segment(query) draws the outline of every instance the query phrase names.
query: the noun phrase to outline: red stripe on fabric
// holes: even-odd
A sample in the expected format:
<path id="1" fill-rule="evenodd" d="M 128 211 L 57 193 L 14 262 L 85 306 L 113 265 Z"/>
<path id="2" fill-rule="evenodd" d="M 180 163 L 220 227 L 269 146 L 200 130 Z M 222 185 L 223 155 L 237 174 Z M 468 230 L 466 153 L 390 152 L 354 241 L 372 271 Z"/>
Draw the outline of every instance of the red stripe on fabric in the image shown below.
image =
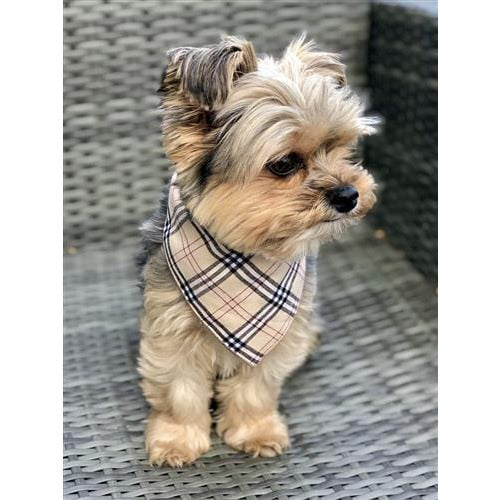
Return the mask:
<path id="1" fill-rule="evenodd" d="M 222 307 L 225 305 L 230 305 L 230 303 L 233 299 L 227 292 L 214 283 L 213 279 L 204 277 L 202 270 L 196 258 L 193 254 L 189 244 L 186 245 L 187 237 L 181 225 L 179 232 L 182 238 L 183 247 L 185 250 L 185 255 L 188 262 L 191 266 L 193 272 L 200 274 L 201 272 L 201 279 L 205 285 L 211 289 L 207 293 L 214 292 L 217 296 L 224 304 Z M 242 320 L 247 321 L 252 318 L 251 314 L 243 309 L 249 316 L 248 319 L 239 313 L 238 314 Z M 229 300 L 229 303 L 226 298 L 222 297 L 220 293 L 226 295 Z M 196 300 L 201 301 L 201 298 Z M 211 313 L 212 317 L 213 315 L 212 311 Z"/>
<path id="2" fill-rule="evenodd" d="M 253 290 L 249 287 L 251 286 L 247 284 L 238 294 L 230 299 L 232 301 L 236 301 L 241 294 L 247 291 L 249 292 L 246 296 L 241 299 L 239 303 L 235 305 L 240 305 L 242 301 L 247 299 L 253 292 Z M 264 272 L 267 273 L 272 272 L 275 270 L 271 270 L 272 266 L 277 264 L 279 263 L 274 263 Z M 221 309 L 225 306 L 224 305 L 213 311 L 213 315 L 215 315 Z M 266 278 L 262 277 L 258 283 L 260 283 Z M 258 299 L 261 301 L 265 301 L 265 299 L 261 298 Z M 223 315 L 219 317 L 223 317 L 225 315 Z M 249 312 L 245 310 L 245 312 L 247 312 L 248 313 Z"/>
<path id="3" fill-rule="evenodd" d="M 234 304 L 237 308 L 233 307 L 232 303 L 235 298 L 230 296 L 227 292 L 214 283 L 213 278 L 205 279 L 202 274 L 202 280 L 205 285 L 210 287 L 210 291 L 206 293 L 214 292 L 223 303 L 219 310 L 227 305 L 230 309 L 225 311 L 223 315 L 216 319 L 218 320 L 230 311 L 234 311 L 243 321 L 249 321 L 254 318 L 255 313 L 251 313 L 248 311 L 239 303 Z M 190 249 L 190 244 L 185 245 L 188 240 L 182 225 L 179 228 L 179 233 L 181 236 L 186 259 L 195 273 L 202 273 L 202 269 L 196 258 L 193 254 L 193 250 Z M 262 331 L 272 338 L 273 334 L 262 329 L 266 327 L 270 329 L 275 333 L 279 335 L 280 331 L 264 323 L 258 330 Z M 264 273 L 269 275 L 269 270 L 276 264 L 281 265 L 281 262 L 273 262 Z M 246 299 L 253 292 L 248 284 L 246 287 L 239 295 L 247 289 L 250 291 Z M 225 295 L 227 298 L 221 297 L 220 293 Z M 262 299 L 258 298 L 265 304 L 267 303 Z M 238 312 L 239 308 L 243 312 Z M 210 314 L 215 317 L 213 312 Z M 200 301 L 202 299 L 196 299 Z"/>
<path id="4" fill-rule="evenodd" d="M 201 243 L 198 247 L 190 249 L 191 253 L 205 246 L 203 239 L 199 236 L 197 239 L 190 244 L 190 246 L 194 244 L 199 241 Z M 173 253 L 172 254 L 172 258 L 175 258 L 176 262 L 181 262 L 185 257 L 186 259 L 186 254 L 185 254 L 179 258 L 176 258 L 176 254 L 177 255 L 183 251 L 185 252 L 185 246 L 178 251 L 179 252 Z"/>

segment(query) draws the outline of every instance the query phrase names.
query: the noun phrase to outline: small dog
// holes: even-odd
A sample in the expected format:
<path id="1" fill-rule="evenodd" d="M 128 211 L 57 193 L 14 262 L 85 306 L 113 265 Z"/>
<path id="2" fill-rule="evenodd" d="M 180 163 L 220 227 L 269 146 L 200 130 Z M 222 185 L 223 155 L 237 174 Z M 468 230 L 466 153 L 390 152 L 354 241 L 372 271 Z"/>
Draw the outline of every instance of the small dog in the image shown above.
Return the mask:
<path id="1" fill-rule="evenodd" d="M 375 185 L 372 176 L 351 158 L 359 137 L 374 132 L 375 119 L 364 117 L 362 103 L 347 86 L 344 68 L 337 55 L 320 51 L 302 36 L 290 44 L 279 61 L 267 56 L 257 58 L 250 42 L 225 36 L 218 45 L 204 48 L 183 47 L 169 51 L 159 90 L 163 115 L 163 145 L 173 164 L 174 175 L 157 212 L 141 226 L 144 245 L 142 277 L 143 285 L 139 370 L 143 392 L 152 409 L 146 426 L 145 441 L 151 464 L 177 466 L 192 462 L 210 448 L 211 400 L 217 401 L 216 430 L 229 446 L 255 456 L 276 456 L 289 445 L 287 427 L 277 408 L 280 389 L 287 376 L 302 364 L 317 342 L 318 328 L 310 321 L 316 285 L 315 260 L 320 243 L 334 238 L 362 217 L 373 207 Z"/>

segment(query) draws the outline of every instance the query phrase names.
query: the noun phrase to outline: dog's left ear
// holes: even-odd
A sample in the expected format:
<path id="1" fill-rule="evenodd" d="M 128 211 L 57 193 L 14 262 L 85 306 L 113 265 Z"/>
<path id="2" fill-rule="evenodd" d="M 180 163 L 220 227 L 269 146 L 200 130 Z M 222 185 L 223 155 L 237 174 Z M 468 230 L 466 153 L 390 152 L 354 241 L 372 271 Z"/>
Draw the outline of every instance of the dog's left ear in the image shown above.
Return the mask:
<path id="1" fill-rule="evenodd" d="M 293 65 L 298 61 L 305 72 L 314 72 L 332 77 L 340 87 L 347 85 L 347 80 L 345 70 L 345 66 L 340 60 L 340 56 L 333 53 L 318 51 L 314 40 L 306 41 L 305 33 L 289 44 L 284 53 L 281 63 L 284 67 L 288 64 Z"/>
<path id="2" fill-rule="evenodd" d="M 166 97 L 173 97 L 173 94 L 186 99 L 191 103 L 199 105 L 202 109 L 210 111 L 215 110 L 225 101 L 235 81 L 243 75 L 257 69 L 257 60 L 253 47 L 250 42 L 233 37 L 223 37 L 221 42 L 216 46 L 200 48 L 185 47 L 169 50 L 167 54 L 167 64 L 162 76 L 158 91 Z"/>

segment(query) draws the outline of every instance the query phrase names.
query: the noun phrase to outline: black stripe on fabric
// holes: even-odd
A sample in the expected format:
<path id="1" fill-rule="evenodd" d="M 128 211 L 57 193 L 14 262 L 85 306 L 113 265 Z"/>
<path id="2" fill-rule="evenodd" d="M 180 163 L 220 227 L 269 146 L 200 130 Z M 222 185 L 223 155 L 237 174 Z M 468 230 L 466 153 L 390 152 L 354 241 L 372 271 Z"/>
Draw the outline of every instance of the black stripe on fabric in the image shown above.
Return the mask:
<path id="1" fill-rule="evenodd" d="M 283 303 L 290 291 L 286 286 L 282 286 L 275 292 L 282 295 L 278 298 L 277 305 L 270 302 L 266 304 L 253 316 L 252 321 L 253 324 L 242 325 L 239 329 L 235 330 L 234 335 L 246 342 L 255 336 L 258 330 L 256 331 L 251 329 L 252 325 L 256 329 L 260 329 L 270 321 L 282 308 Z M 298 265 L 296 262 L 288 271 L 284 279 L 286 285 L 295 277 Z"/>
<path id="2" fill-rule="evenodd" d="M 204 322 L 233 353 L 241 355 L 246 360 L 253 364 L 257 363 L 261 360 L 262 355 L 240 340 L 236 338 L 232 332 L 227 329 L 224 325 L 220 324 L 200 302 L 196 300 L 196 295 L 192 293 L 187 282 L 178 268 L 172 256 L 172 251 L 168 243 L 168 232 L 171 225 L 170 208 L 168 207 L 164 230 L 164 249 L 168 264 L 176 281 L 184 296 L 193 309 Z M 233 347 L 233 343 L 238 346 L 238 351 Z"/>
<path id="3" fill-rule="evenodd" d="M 273 278 L 263 272 L 249 260 L 248 264 L 256 273 L 265 278 L 271 285 L 275 287 L 280 286 L 277 282 L 273 280 Z M 228 249 L 220 244 L 205 231 L 210 242 L 221 255 L 227 252 L 233 252 L 238 254 L 243 255 L 233 250 Z M 269 289 L 270 293 L 274 293 L 272 289 Z M 250 255 L 250 258 L 254 256 Z"/>
<path id="4" fill-rule="evenodd" d="M 213 239 L 206 231 L 191 220 L 200 235 L 204 240 L 210 253 L 219 261 L 224 259 L 228 254 L 232 252 L 239 257 L 246 257 L 245 264 L 233 270 L 233 274 L 244 284 L 266 301 L 273 300 L 277 289 L 282 286 L 282 282 L 278 283 L 252 263 L 251 256 L 245 256 L 237 252 L 230 250 L 224 254 L 224 248 Z M 295 315 L 299 304 L 299 299 L 289 289 L 289 293 L 286 299 L 286 303 L 282 305 L 282 310 L 291 316 Z M 215 286 L 221 283 L 226 279 L 227 274 L 223 274 L 218 280 L 213 282 Z M 200 296 L 209 291 L 208 289 L 196 292 Z M 257 276 L 250 272 L 249 266 L 251 266 Z M 215 251 L 211 251 L 210 245 L 214 245 Z M 249 280 L 244 275 L 248 276 Z"/>
<path id="5" fill-rule="evenodd" d="M 248 286 L 261 297 L 266 300 L 270 300 L 274 296 L 276 288 L 282 285 L 277 282 L 252 263 L 251 258 L 254 255 L 250 255 L 243 266 L 237 269 L 234 274 L 239 278 L 242 283 Z M 227 250 L 215 240 L 191 218 L 191 222 L 205 242 L 208 250 L 216 260 L 220 260 L 228 253 L 232 252 L 240 256 L 245 255 L 231 250 Z M 290 291 L 289 297 L 293 302 L 287 305 L 291 309 L 283 309 L 290 315 L 294 315 L 301 300 Z M 252 275 L 249 268 L 251 268 L 259 277 Z M 241 274 L 241 272 L 245 273 L 250 279 L 250 281 Z M 221 282 L 225 279 L 223 278 L 217 282 Z"/>

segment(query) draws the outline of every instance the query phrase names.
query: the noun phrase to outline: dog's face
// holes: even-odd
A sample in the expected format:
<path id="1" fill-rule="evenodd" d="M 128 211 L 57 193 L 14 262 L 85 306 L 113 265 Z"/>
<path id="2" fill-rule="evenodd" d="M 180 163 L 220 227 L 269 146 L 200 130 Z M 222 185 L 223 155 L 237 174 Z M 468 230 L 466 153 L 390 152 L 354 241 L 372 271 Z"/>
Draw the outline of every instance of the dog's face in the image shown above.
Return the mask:
<path id="1" fill-rule="evenodd" d="M 291 43 L 279 62 L 269 57 L 257 59 L 250 43 L 233 38 L 224 38 L 219 45 L 209 48 L 182 48 L 169 51 L 160 89 L 162 95 L 164 146 L 174 164 L 185 203 L 195 219 L 209 230 L 214 237 L 229 247 L 245 253 L 260 253 L 271 257 L 296 258 L 317 249 L 319 243 L 333 238 L 367 213 L 375 202 L 373 177 L 351 158 L 359 137 L 373 132 L 373 120 L 362 116 L 363 110 L 360 101 L 346 85 L 344 67 L 333 54 L 315 51 L 312 42 L 304 43 L 303 38 Z"/>

